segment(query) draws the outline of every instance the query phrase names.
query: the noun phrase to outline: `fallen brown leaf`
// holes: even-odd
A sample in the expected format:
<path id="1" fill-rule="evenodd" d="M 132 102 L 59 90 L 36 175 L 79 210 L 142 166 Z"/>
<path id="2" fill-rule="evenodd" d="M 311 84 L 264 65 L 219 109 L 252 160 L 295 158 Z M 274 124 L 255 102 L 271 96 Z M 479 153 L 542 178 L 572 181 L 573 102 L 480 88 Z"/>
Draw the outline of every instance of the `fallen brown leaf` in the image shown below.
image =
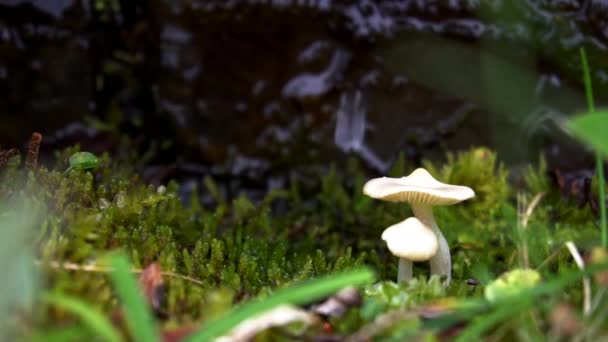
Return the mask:
<path id="1" fill-rule="evenodd" d="M 249 318 L 241 322 L 225 335 L 219 337 L 214 341 L 221 342 L 235 342 L 248 341 L 252 339 L 261 332 L 270 328 L 283 326 L 289 324 L 296 323 L 300 323 L 305 327 L 319 323 L 318 317 L 302 309 L 289 305 L 282 305 Z"/>
<path id="2" fill-rule="evenodd" d="M 552 332 L 559 337 L 563 337 L 572 336 L 578 332 L 581 327 L 581 323 L 579 318 L 574 312 L 573 308 L 569 304 L 565 303 L 560 303 L 555 306 L 551 312 L 549 320 L 550 320 Z"/>
<path id="3" fill-rule="evenodd" d="M 197 327 L 192 325 L 188 325 L 182 327 L 164 330 L 161 337 L 163 342 L 178 342 L 182 341 L 194 333 L 197 329 Z"/>
<path id="4" fill-rule="evenodd" d="M 592 250 L 591 255 L 591 263 L 594 264 L 604 263 L 608 261 L 608 252 L 604 249 L 600 247 L 597 247 Z M 594 274 L 594 279 L 600 286 L 608 287 L 608 271 L 602 271 Z"/>
<path id="5" fill-rule="evenodd" d="M 555 170 L 549 173 L 550 176 L 564 198 L 574 200 L 580 208 L 583 208 L 588 202 L 595 213 L 598 213 L 599 205 L 597 198 L 593 196 L 591 189 L 591 182 L 593 174 L 590 170 L 578 170 L 566 172 L 563 172 L 559 170 Z"/>
<path id="6" fill-rule="evenodd" d="M 142 272 L 139 278 L 139 282 L 146 299 L 153 310 L 157 313 L 161 312 L 165 289 L 162 273 L 162 270 L 159 264 L 155 262 L 147 266 Z"/>
<path id="7" fill-rule="evenodd" d="M 323 317 L 340 317 L 351 308 L 358 306 L 362 303 L 362 296 L 359 290 L 353 287 L 348 287 L 341 290 L 321 303 L 313 306 L 311 309 L 312 312 Z"/>

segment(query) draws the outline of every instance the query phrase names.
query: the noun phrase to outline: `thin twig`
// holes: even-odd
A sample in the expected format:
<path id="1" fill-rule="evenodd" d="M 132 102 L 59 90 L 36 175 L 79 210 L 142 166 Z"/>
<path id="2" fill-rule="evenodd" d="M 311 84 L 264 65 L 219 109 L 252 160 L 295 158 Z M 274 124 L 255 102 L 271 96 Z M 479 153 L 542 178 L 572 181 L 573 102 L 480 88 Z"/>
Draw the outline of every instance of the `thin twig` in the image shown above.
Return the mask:
<path id="1" fill-rule="evenodd" d="M 93 272 L 100 273 L 108 273 L 113 271 L 113 268 L 94 264 L 83 265 L 69 262 L 64 262 L 52 261 L 45 264 L 54 269 L 59 269 L 75 271 Z M 202 286 L 206 285 L 202 281 L 192 277 L 180 274 L 173 272 L 167 272 L 163 271 L 161 274 L 168 277 L 181 279 Z M 138 274 L 144 271 L 141 269 L 134 268 L 129 271 Z M 43 263 L 39 261 L 35 261 L 36 265 L 43 265 Z"/>
<path id="2" fill-rule="evenodd" d="M 551 254 L 536 267 L 537 272 L 538 271 L 544 267 L 550 262 L 558 256 L 561 251 L 561 247 L 559 248 L 551 253 Z"/>
<path id="3" fill-rule="evenodd" d="M 535 195 L 535 196 L 529 204 L 522 219 L 522 225 L 525 229 L 526 228 L 529 220 L 533 212 L 539 203 L 542 198 L 545 194 L 545 192 L 541 192 Z"/>
<path id="4" fill-rule="evenodd" d="M 165 276 L 176 278 L 191 282 L 201 286 L 203 286 L 205 285 L 202 281 L 192 277 L 176 273 L 172 272 L 162 272 L 162 275 Z"/>
<path id="5" fill-rule="evenodd" d="M 608 290 L 607 288 L 603 287 L 601 287 L 597 293 L 596 291 L 596 294 L 593 300 L 591 307 L 591 312 L 595 312 L 595 310 L 597 310 L 602 300 L 606 294 Z"/>
<path id="6" fill-rule="evenodd" d="M 590 281 L 589 277 L 583 277 L 583 289 L 584 299 L 583 308 L 583 312 L 585 316 L 589 315 L 591 311 L 591 290 Z M 581 256 L 576 247 L 572 241 L 565 242 L 565 244 L 572 256 L 575 262 L 580 269 L 580 270 L 584 271 L 585 265 L 583 260 Z"/>
<path id="7" fill-rule="evenodd" d="M 608 306 L 603 306 L 601 310 L 594 316 L 594 320 L 588 325 L 585 330 L 584 328 L 581 333 L 583 336 L 581 340 L 593 341 L 595 339 L 591 338 L 597 333 L 597 331 L 600 327 L 605 321 L 606 314 L 608 314 Z"/>
<path id="8" fill-rule="evenodd" d="M 519 192 L 517 197 L 518 215 L 518 226 L 520 230 L 521 241 L 521 245 L 520 262 L 524 268 L 529 268 L 529 255 L 527 241 L 525 237 L 525 231 L 527 227 L 529 220 L 538 204 L 542 198 L 545 194 L 543 191 L 535 195 L 531 202 L 527 206 L 525 210 L 524 209 L 525 202 L 523 194 Z"/>
<path id="9" fill-rule="evenodd" d="M 524 236 L 524 228 L 523 224 L 524 220 L 524 196 L 520 190 L 517 194 L 517 227 L 520 247 L 518 251 L 520 265 L 524 268 L 529 268 L 529 260 L 527 246 L 527 242 Z"/>

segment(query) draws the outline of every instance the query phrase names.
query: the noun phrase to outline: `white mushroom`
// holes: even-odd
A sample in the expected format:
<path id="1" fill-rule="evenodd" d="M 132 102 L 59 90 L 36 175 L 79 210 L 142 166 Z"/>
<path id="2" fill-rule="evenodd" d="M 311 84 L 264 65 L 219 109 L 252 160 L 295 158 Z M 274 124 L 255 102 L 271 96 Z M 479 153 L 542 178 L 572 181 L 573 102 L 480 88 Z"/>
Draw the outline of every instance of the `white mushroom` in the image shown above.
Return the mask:
<path id="1" fill-rule="evenodd" d="M 417 261 L 424 261 L 428 260 L 436 254 L 438 249 L 438 242 L 437 237 L 433 231 L 416 218 L 412 217 L 389 227 L 382 233 L 382 239 L 386 242 L 389 249 L 393 255 L 399 257 L 399 262 L 397 282 L 407 281 L 412 278 L 412 262 Z"/>
<path id="2" fill-rule="evenodd" d="M 447 275 L 447 283 L 451 282 L 451 260 L 450 251 L 446 240 L 437 225 L 432 212 L 432 206 L 451 205 L 471 198 L 476 195 L 471 188 L 464 186 L 459 186 L 442 183 L 433 178 L 425 169 L 419 168 L 406 177 L 398 178 L 383 177 L 370 180 L 364 185 L 363 193 L 373 198 L 395 202 L 409 202 L 414 214 L 419 220 L 436 234 L 439 244 L 439 249 L 436 255 L 430 259 L 431 274 Z"/>

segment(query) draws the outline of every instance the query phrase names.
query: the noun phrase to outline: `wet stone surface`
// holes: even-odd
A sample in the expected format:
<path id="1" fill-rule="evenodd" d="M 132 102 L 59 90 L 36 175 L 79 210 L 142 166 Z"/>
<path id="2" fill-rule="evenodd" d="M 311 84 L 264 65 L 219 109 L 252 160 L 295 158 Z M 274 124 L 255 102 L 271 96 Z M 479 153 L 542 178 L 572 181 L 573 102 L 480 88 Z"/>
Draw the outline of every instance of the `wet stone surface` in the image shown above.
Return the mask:
<path id="1" fill-rule="evenodd" d="M 137 1 L 11 0 L 0 3 L 0 85 L 1 145 L 18 147 L 32 131 L 44 132 L 48 149 L 80 142 L 92 152 L 117 149 L 117 135 L 83 119 L 89 117 L 107 120 L 129 135 L 137 148 L 156 151 L 145 174 L 156 183 L 171 177 L 200 179 L 205 174 L 223 180 L 229 193 L 244 188 L 266 191 L 294 177 L 312 177 L 330 161 L 340 161 L 350 154 L 358 155 L 375 174 L 386 171 L 401 151 L 414 164 L 424 157 L 439 158 L 445 152 L 479 144 L 497 148 L 501 157 L 514 164 L 537 157 L 542 149 L 556 166 L 585 167 L 590 159 L 570 142 L 565 143 L 555 122 L 570 112 L 584 107 L 577 48 L 585 45 L 593 67 L 597 95 L 602 93 L 608 81 L 606 51 L 608 7 L 601 1 L 499 1 L 313 1 Z M 492 80 L 506 80 L 516 74 L 502 86 L 493 86 Z"/>

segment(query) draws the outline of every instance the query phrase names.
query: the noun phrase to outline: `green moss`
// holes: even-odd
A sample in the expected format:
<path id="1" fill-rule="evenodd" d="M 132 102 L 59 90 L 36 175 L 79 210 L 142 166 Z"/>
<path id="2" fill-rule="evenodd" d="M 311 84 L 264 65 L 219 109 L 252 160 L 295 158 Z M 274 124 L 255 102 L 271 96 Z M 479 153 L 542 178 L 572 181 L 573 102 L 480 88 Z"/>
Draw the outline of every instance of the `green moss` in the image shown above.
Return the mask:
<path id="1" fill-rule="evenodd" d="M 380 282 L 366 288 L 365 292 L 367 299 L 366 306 L 376 306 L 380 302 L 383 312 L 386 309 L 411 308 L 421 304 L 427 303 L 432 300 L 441 298 L 446 296 L 446 290 L 441 284 L 439 277 L 433 276 L 428 279 L 421 277 L 415 278 L 408 282 L 401 284 L 397 284 L 393 282 Z M 368 312 L 365 317 L 369 319 L 374 317 L 373 313 Z"/>
<path id="2" fill-rule="evenodd" d="M 319 192 L 311 199 L 301 192 L 297 181 L 285 189 L 275 190 L 259 203 L 255 203 L 242 194 L 231 202 L 225 201 L 212 178 L 206 178 L 204 192 L 211 194 L 218 204 L 215 208 L 204 208 L 198 200 L 199 192 L 195 192 L 186 207 L 178 197 L 178 184 L 172 182 L 159 189 L 142 183 L 128 164 L 114 162 L 106 155 L 101 155 L 96 170 L 73 170 L 65 174 L 70 155 L 80 150 L 76 147 L 57 153 L 56 169 L 40 168 L 34 172 L 24 171 L 16 157 L 0 171 L 0 198 L 10 202 L 17 196 L 23 196 L 43 206 L 46 214 L 37 221 L 34 230 L 35 256 L 43 262 L 41 269 L 47 286 L 84 299 L 98 308 L 110 312 L 116 308 L 116 300 L 105 273 L 56 269 L 49 266 L 53 262 L 67 262 L 83 265 L 94 263 L 102 266 L 108 251 L 125 249 L 138 269 L 158 260 L 164 270 L 199 279 L 203 286 L 179 278 L 165 277 L 167 288 L 167 325 L 208 320 L 227 310 L 238 301 L 269 294 L 274 290 L 297 281 L 366 264 L 375 268 L 382 280 L 392 279 L 396 273 L 397 261 L 388 251 L 379 237 L 385 228 L 411 215 L 410 206 L 371 200 L 360 191 L 367 178 L 357 160 L 351 160 L 342 168 L 332 167 L 321 179 Z M 445 296 L 482 297 L 482 287 L 472 288 L 463 281 L 474 277 L 484 283 L 501 273 L 518 265 L 518 254 L 522 239 L 518 232 L 516 190 L 507 182 L 508 172 L 493 152 L 485 148 L 476 148 L 447 156 L 447 162 L 440 165 L 426 161 L 423 166 L 440 181 L 469 186 L 475 190 L 476 198 L 457 205 L 435 209 L 436 218 L 450 245 L 453 257 L 453 284 L 447 291 L 430 280 L 418 279 L 395 290 L 389 295 L 390 282 L 375 285 L 386 288 L 367 293 L 366 303 L 354 318 L 344 320 L 344 329 L 348 330 L 391 308 L 416 306 Z M 553 189 L 546 175 L 545 163 L 538 166 L 530 167 L 524 177 L 526 186 L 519 190 L 528 201 L 538 192 L 546 193 L 531 217 L 525 236 L 532 268 L 540 265 L 567 240 L 574 240 L 584 249 L 599 238 L 595 215 L 587 208 L 578 208 Z M 558 253 L 557 258 L 541 271 L 543 278 L 573 266 L 568 253 Z M 400 158 L 391 171 L 391 176 L 403 176 L 413 170 Z M 59 313 L 48 310 L 44 325 L 55 325 L 67 318 Z M 273 203 L 278 200 L 285 201 L 290 209 L 283 213 L 273 213 Z M 428 267 L 421 263 L 416 268 Z"/>

